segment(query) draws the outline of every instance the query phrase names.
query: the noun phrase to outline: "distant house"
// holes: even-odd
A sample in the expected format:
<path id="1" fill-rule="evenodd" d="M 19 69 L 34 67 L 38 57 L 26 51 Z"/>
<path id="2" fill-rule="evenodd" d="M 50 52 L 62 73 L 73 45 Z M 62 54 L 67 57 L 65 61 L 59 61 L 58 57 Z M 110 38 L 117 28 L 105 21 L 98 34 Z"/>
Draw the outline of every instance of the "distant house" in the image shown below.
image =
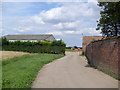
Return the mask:
<path id="1" fill-rule="evenodd" d="M 21 41 L 25 42 L 28 41 L 32 42 L 43 41 L 54 41 L 55 39 L 53 35 L 52 34 L 48 34 L 42 35 L 43 34 L 39 35 L 7 35 L 3 37 L 7 37 L 5 38 L 9 41 Z"/>
<path id="2" fill-rule="evenodd" d="M 86 50 L 86 46 L 92 42 L 92 41 L 96 40 L 100 40 L 104 37 L 102 36 L 83 36 L 82 45 L 82 51 L 84 54 Z"/>

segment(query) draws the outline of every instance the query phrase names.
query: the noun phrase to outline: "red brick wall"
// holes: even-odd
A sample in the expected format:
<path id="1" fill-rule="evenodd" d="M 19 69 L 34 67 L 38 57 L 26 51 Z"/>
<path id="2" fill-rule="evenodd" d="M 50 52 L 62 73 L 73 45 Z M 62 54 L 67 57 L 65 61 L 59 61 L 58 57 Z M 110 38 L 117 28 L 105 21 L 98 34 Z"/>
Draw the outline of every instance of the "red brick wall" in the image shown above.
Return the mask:
<path id="1" fill-rule="evenodd" d="M 95 67 L 105 72 L 114 76 L 118 76 L 118 69 L 120 69 L 120 65 L 119 64 L 120 60 L 119 56 L 120 58 L 120 50 L 119 52 L 120 48 L 120 37 L 115 37 L 113 38 L 112 38 L 101 40 L 94 42 L 93 42 L 88 45 L 87 45 L 85 54 L 87 58 L 89 63 L 90 63 L 90 65 Z"/>
<path id="2" fill-rule="evenodd" d="M 100 40 L 104 37 L 100 36 L 83 36 L 83 38 L 82 43 L 83 41 L 82 46 L 82 51 L 84 54 L 86 50 L 86 46 L 90 43 L 95 40 Z"/>

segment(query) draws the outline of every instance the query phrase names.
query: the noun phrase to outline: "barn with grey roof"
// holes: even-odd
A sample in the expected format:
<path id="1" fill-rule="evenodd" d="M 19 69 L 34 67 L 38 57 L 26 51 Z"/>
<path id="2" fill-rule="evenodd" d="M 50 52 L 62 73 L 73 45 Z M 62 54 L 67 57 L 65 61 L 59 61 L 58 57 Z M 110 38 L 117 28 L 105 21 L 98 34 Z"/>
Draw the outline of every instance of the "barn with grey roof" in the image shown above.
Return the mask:
<path id="1" fill-rule="evenodd" d="M 8 41 L 30 41 L 34 42 L 39 41 L 54 41 L 55 39 L 53 35 L 51 34 L 43 34 L 45 35 L 42 34 L 40 35 L 7 35 L 5 36 Z"/>

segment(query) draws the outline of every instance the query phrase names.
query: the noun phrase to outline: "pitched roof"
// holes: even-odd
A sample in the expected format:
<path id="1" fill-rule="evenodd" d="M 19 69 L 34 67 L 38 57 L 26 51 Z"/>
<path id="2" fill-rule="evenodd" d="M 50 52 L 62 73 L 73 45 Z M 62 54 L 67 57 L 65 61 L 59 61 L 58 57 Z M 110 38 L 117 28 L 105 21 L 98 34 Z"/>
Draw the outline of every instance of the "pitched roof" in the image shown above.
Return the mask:
<path id="1" fill-rule="evenodd" d="M 55 41 L 55 39 L 52 34 L 41 34 L 39 35 L 6 35 L 5 37 L 9 40 L 36 40 L 40 41 L 41 40 L 45 40 L 49 38 L 51 35 L 54 39 Z"/>

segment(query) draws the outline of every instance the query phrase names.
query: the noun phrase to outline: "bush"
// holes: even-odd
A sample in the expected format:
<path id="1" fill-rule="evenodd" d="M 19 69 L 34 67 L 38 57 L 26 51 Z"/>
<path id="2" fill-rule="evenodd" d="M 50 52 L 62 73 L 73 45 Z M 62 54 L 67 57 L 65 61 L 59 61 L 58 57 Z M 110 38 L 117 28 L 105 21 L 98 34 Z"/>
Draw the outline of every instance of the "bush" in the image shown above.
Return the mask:
<path id="1" fill-rule="evenodd" d="M 8 42 L 5 38 L 3 39 L 2 40 L 2 48 L 3 50 L 12 51 L 20 51 L 34 53 L 59 53 L 57 54 L 62 53 L 64 54 L 65 53 L 65 49 L 66 45 L 63 41 L 59 40 L 60 41 L 51 41 L 53 42 L 45 41 L 31 42 L 27 41 L 29 42 L 14 41 L 16 42 Z"/>
<path id="2" fill-rule="evenodd" d="M 71 49 L 73 47 L 66 47 L 66 49 Z"/>
<path id="3" fill-rule="evenodd" d="M 8 43 L 9 43 L 5 37 L 1 37 L 3 38 L 0 38 L 0 46 L 4 45 L 8 45 Z"/>

